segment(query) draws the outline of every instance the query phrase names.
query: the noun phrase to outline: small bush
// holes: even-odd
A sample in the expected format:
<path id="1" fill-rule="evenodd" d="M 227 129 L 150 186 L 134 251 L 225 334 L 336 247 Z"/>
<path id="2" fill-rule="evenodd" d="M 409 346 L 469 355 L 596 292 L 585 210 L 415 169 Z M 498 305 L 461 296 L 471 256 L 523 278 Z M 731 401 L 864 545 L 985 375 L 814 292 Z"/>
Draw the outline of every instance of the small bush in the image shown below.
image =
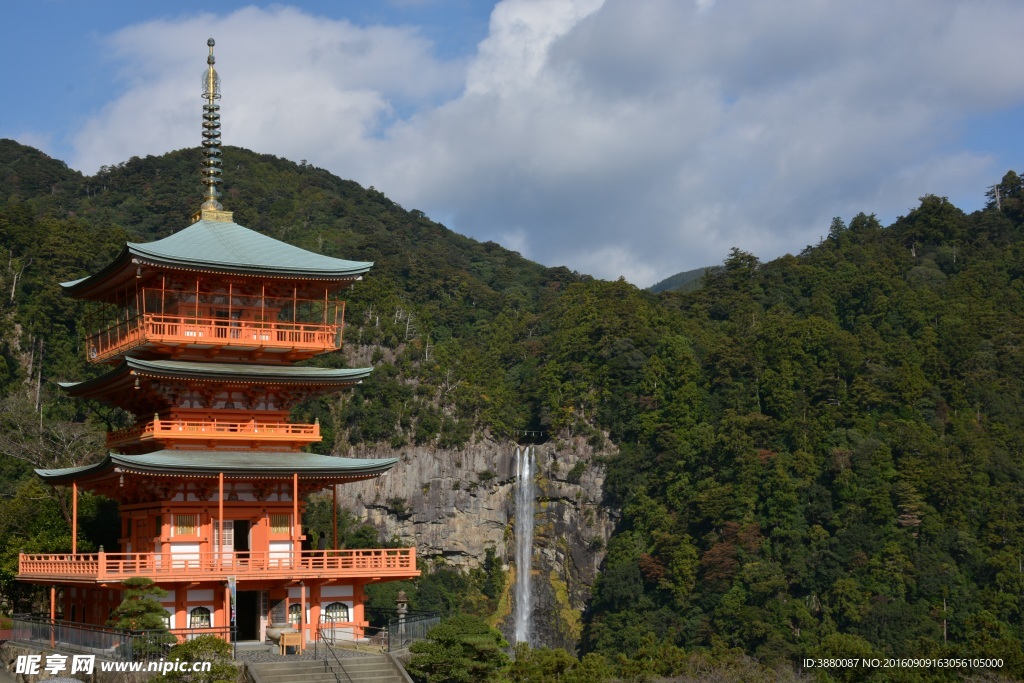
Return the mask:
<path id="1" fill-rule="evenodd" d="M 580 459 L 567 474 L 567 481 L 573 484 L 579 484 L 581 481 L 587 466 L 586 462 Z"/>

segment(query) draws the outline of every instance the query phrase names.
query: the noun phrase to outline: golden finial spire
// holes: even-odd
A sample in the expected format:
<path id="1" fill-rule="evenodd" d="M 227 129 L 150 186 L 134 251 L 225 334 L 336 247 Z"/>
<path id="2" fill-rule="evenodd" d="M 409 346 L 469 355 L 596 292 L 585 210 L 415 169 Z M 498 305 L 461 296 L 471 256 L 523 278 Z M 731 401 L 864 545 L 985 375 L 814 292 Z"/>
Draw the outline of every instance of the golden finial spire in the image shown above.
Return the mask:
<path id="1" fill-rule="evenodd" d="M 220 99 L 220 78 L 214 67 L 215 59 L 213 52 L 215 41 L 210 37 L 207 42 L 209 49 L 209 54 L 207 59 L 208 67 L 203 76 L 203 96 L 206 102 L 203 107 L 203 129 L 204 167 L 202 171 L 203 183 L 206 187 L 203 204 L 193 218 L 193 222 L 200 220 L 209 220 L 232 221 L 231 212 L 225 212 L 220 202 L 221 169 L 220 108 L 216 101 Z"/>

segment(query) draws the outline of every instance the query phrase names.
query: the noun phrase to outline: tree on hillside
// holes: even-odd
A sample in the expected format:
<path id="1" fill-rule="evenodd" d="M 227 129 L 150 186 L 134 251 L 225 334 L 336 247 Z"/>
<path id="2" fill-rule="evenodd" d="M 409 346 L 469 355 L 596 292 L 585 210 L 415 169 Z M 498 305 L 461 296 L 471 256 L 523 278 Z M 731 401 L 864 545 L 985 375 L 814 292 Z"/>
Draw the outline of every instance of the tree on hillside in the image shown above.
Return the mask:
<path id="1" fill-rule="evenodd" d="M 504 650 L 509 645 L 497 630 L 488 626 L 481 618 L 462 615 L 449 618 L 428 632 L 427 640 L 414 643 L 409 649 L 414 655 L 407 666 L 408 672 L 416 679 L 430 683 L 482 683 L 494 680 L 500 670 L 506 667 L 510 661 Z"/>
<path id="2" fill-rule="evenodd" d="M 1013 220 L 1020 220 L 1024 209 L 1024 178 L 1011 169 L 1005 174 L 1000 183 L 993 186 L 985 193 L 989 200 L 988 207 L 998 209 Z"/>

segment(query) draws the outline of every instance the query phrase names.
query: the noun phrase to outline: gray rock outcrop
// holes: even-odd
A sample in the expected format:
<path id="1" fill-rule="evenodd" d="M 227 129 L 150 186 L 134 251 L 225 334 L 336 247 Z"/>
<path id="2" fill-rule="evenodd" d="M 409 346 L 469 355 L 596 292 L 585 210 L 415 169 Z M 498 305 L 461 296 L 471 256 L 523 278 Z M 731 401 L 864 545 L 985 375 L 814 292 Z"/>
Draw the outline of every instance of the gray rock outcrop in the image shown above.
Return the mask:
<path id="1" fill-rule="evenodd" d="M 419 556 L 430 562 L 440 561 L 466 569 L 481 566 L 486 548 L 491 547 L 508 569 L 507 584 L 513 582 L 514 534 L 515 444 L 481 440 L 461 450 L 443 450 L 427 447 L 405 447 L 395 451 L 381 447 L 357 448 L 350 454 L 355 457 L 399 457 L 401 461 L 385 478 L 343 486 L 343 504 L 378 528 L 385 537 L 398 537 L 404 544 L 415 545 Z M 614 525 L 613 512 L 601 505 L 604 468 L 595 461 L 593 448 L 582 438 L 550 441 L 535 447 L 537 492 L 532 568 L 534 603 L 534 645 L 576 648 L 581 632 L 581 614 L 588 599 Z M 506 614 L 498 626 L 510 638 L 512 614 Z"/>

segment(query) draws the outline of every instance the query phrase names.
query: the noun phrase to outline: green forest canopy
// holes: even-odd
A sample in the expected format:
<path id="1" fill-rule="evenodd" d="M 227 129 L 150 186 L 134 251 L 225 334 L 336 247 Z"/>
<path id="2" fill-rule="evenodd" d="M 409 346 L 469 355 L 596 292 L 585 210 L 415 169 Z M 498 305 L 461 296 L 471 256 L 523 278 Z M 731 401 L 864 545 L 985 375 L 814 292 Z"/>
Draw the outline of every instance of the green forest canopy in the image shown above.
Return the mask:
<path id="1" fill-rule="evenodd" d="M 605 450 L 607 503 L 623 511 L 586 617 L 584 650 L 610 654 L 635 652 L 654 640 L 693 651 L 736 648 L 771 664 L 811 656 L 979 656 L 1004 658 L 1006 674 L 1024 675 L 1021 645 L 1024 602 L 1024 238 L 1021 178 L 1011 171 L 999 182 L 999 202 L 968 216 L 940 196 L 923 196 L 919 206 L 885 228 L 870 214 L 833 222 L 821 243 L 766 264 L 738 248 L 692 292 L 655 294 L 528 261 L 494 243 L 478 243 L 321 169 L 227 147 L 227 205 L 239 223 L 317 252 L 378 263 L 349 296 L 345 352 L 316 361 L 339 365 L 365 348 L 378 368 L 355 395 L 308 402 L 299 412 L 319 417 L 327 438 L 316 448 L 335 453 L 362 442 L 459 448 L 485 432 L 501 440 L 524 428 L 588 436 Z M 24 520 L 25 497 L 42 495 L 27 473 L 37 458 L 59 463 L 97 457 L 100 441 L 87 438 L 121 416 L 59 397 L 52 383 L 95 373 L 82 360 L 82 306 L 59 295 L 56 281 L 83 276 L 113 256 L 125 239 L 150 240 L 185 226 L 198 197 L 196 149 L 139 159 L 85 177 L 31 149 L 0 141 L 1 393 L 13 407 L 0 436 L 7 497 L 0 501 L 6 579 L 19 546 L 42 550 L 68 550 L 67 531 L 55 531 L 62 501 L 52 497 L 53 516 Z M 73 449 L 32 448 L 59 424 L 82 431 Z M 35 433 L 24 423 L 40 412 L 46 425 Z"/>

